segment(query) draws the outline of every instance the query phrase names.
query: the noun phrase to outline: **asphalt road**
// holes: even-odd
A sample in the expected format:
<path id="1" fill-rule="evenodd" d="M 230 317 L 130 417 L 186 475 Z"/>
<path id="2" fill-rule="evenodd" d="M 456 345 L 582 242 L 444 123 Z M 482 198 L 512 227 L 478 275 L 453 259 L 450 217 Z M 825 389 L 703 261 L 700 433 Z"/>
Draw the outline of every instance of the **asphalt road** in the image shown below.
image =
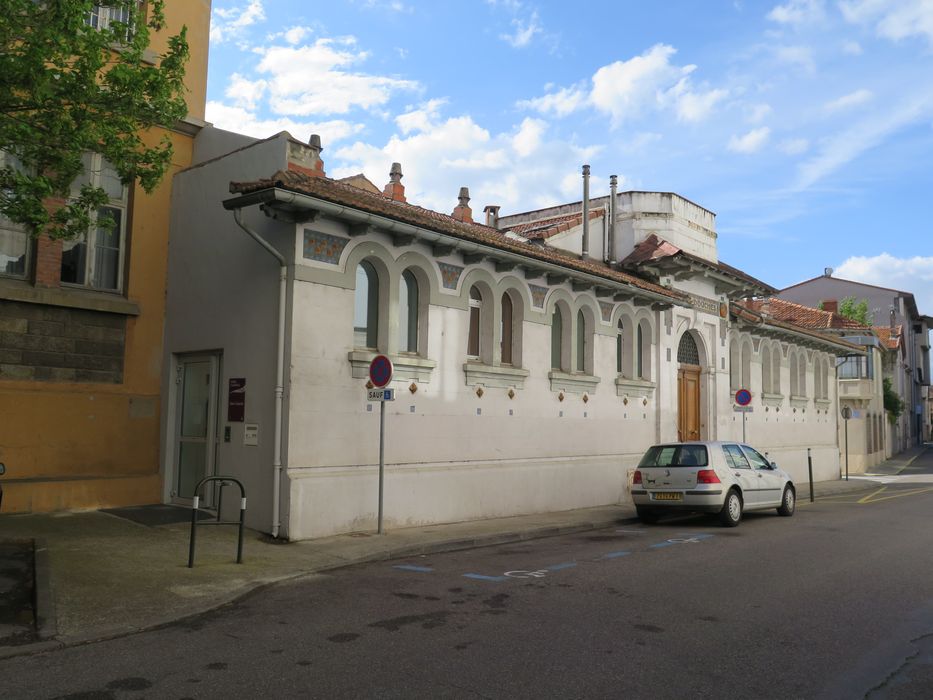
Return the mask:
<path id="1" fill-rule="evenodd" d="M 713 519 L 689 518 L 647 527 L 639 525 L 530 542 L 349 568 L 296 583 L 268 588 L 223 609 L 148 633 L 44 654 L 0 661 L 0 698 L 283 698 L 287 697 L 486 698 L 931 698 L 933 689 L 933 454 L 915 466 L 910 483 L 891 482 L 878 489 L 809 504 L 802 498 L 794 518 L 781 518 L 772 512 L 748 515 L 737 529 L 723 529 Z"/>

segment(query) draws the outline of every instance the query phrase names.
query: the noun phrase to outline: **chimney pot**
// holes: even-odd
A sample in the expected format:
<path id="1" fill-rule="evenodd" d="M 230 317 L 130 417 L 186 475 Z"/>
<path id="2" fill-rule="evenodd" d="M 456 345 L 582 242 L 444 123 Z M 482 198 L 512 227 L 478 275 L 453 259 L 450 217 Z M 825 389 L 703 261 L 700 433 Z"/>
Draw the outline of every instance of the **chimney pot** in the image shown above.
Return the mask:
<path id="1" fill-rule="evenodd" d="M 493 228 L 498 228 L 498 214 L 500 209 L 500 205 L 488 205 L 484 208 L 484 212 L 486 215 L 486 225 Z"/>
<path id="2" fill-rule="evenodd" d="M 406 202 L 405 189 L 401 182 L 403 176 L 402 171 L 401 164 L 397 162 L 393 162 L 389 174 L 390 181 L 384 188 L 383 192 L 384 196 L 394 201 Z"/>
<path id="3" fill-rule="evenodd" d="M 321 137 L 317 134 L 312 134 L 309 139 L 308 143 L 312 148 L 317 150 L 318 152 L 322 152 L 323 148 L 321 144 Z"/>
<path id="4" fill-rule="evenodd" d="M 838 313 L 838 300 L 824 300 L 820 303 L 822 304 L 822 310 L 833 313 Z"/>
<path id="5" fill-rule="evenodd" d="M 458 198 L 459 202 L 452 213 L 452 217 L 460 221 L 467 223 L 473 223 L 472 215 L 472 211 L 469 205 L 470 197 L 468 187 L 461 187 L 459 191 Z"/>

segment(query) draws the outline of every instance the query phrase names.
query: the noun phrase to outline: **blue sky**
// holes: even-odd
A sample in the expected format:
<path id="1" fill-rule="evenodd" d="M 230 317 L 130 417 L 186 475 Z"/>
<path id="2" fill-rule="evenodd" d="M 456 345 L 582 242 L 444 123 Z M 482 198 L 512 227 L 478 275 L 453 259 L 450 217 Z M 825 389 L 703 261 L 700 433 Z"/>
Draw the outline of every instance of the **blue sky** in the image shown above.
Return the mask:
<path id="1" fill-rule="evenodd" d="M 302 140 L 317 132 L 323 138 L 325 170 L 333 178 L 362 172 L 381 188 L 394 160 L 402 163 L 408 201 L 445 212 L 453 211 L 459 186 L 469 185 L 475 214 L 487 204 L 500 204 L 505 214 L 581 198 L 581 164 L 592 166 L 594 196 L 608 191 L 608 176 L 618 174 L 621 189 L 673 191 L 717 213 L 720 258 L 780 288 L 836 268 L 836 275 L 914 292 L 922 313 L 933 314 L 933 250 L 928 202 L 933 180 L 933 0 L 668 0 L 656 3 L 590 0 L 584 3 L 519 0 L 302 0 L 213 0 L 207 118 L 219 127 L 263 137 L 284 129 Z"/>

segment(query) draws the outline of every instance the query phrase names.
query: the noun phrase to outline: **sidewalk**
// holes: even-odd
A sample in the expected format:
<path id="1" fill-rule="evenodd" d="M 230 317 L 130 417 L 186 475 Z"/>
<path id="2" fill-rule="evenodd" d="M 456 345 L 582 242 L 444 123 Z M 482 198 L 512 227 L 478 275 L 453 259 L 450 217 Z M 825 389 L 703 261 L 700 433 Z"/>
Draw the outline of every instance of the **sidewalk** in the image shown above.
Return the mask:
<path id="1" fill-rule="evenodd" d="M 264 585 L 358 563 L 399 558 L 518 541 L 614 526 L 635 521 L 634 507 L 626 504 L 561 512 L 395 530 L 382 535 L 359 533 L 279 545 L 258 532 L 245 531 L 243 564 L 236 565 L 236 527 L 198 527 L 195 568 L 187 568 L 190 523 L 147 526 L 101 511 L 28 515 L 0 515 L 0 541 L 36 541 L 36 611 L 39 631 L 25 644 L 22 635 L 0 636 L 0 658 L 132 633 L 215 608 Z M 814 483 L 816 498 L 874 487 L 874 482 L 860 479 Z M 803 502 L 809 498 L 809 483 L 798 484 L 798 498 Z M 0 558 L 0 602 L 7 598 L 2 574 L 5 562 Z"/>

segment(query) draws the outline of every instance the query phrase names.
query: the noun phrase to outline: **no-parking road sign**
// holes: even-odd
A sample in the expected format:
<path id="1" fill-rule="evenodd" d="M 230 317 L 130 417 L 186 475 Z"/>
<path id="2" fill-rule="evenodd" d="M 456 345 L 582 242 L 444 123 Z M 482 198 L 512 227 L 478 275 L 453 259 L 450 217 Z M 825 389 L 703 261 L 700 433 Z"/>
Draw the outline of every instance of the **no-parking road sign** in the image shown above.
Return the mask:
<path id="1" fill-rule="evenodd" d="M 372 359 L 369 369 L 369 377 L 373 385 L 378 388 L 382 388 L 386 386 L 391 382 L 394 368 L 390 359 L 384 355 L 378 355 Z"/>

